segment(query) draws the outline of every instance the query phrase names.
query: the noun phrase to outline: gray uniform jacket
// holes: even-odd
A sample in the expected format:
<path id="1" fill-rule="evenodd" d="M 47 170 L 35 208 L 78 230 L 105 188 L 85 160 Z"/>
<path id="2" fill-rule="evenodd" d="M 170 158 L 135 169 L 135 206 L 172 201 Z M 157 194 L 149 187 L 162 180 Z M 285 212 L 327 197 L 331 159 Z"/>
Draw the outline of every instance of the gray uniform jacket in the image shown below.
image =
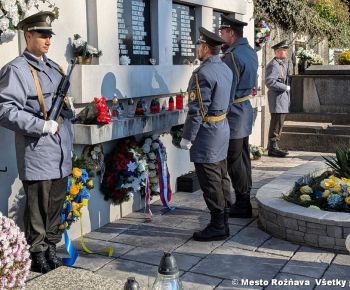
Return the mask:
<path id="1" fill-rule="evenodd" d="M 51 107 L 53 98 L 62 77 L 59 71 L 58 65 L 45 56 L 43 58 L 43 62 L 37 59 L 26 51 L 22 55 L 16 58 L 1 69 L 0 74 L 0 125 L 15 132 L 15 140 L 18 172 L 20 180 L 47 180 L 61 178 L 69 175 L 71 171 L 71 160 L 72 142 L 71 121 L 65 118 L 63 123 L 59 127 L 59 133 L 54 135 L 42 133 L 45 120 L 44 121 L 38 100 L 37 92 L 34 81 L 29 65 L 30 64 L 37 70 L 47 112 Z"/>
<path id="2" fill-rule="evenodd" d="M 197 98 L 189 103 L 189 109 L 183 132 L 183 138 L 192 141 L 193 145 L 190 150 L 190 158 L 192 162 L 199 163 L 214 163 L 226 159 L 229 141 L 229 127 L 227 119 L 216 122 L 203 123 L 200 111 L 200 104 Z M 200 90 L 206 116 L 218 116 L 226 113 L 229 105 L 229 94 L 231 89 L 232 79 L 232 73 L 228 67 L 222 62 L 219 56 L 215 55 L 208 58 L 194 72 L 189 82 L 188 92 L 196 90 L 196 85 L 195 74 L 198 75 Z"/>
<path id="3" fill-rule="evenodd" d="M 257 78 L 258 60 L 256 52 L 249 44 L 247 38 L 240 38 L 232 46 L 227 49 L 223 58 L 223 61 L 229 66 L 233 73 L 233 81 L 231 91 L 231 104 L 228 111 L 228 119 L 230 127 L 230 139 L 239 139 L 247 137 L 252 133 L 253 117 L 253 109 L 249 100 L 236 104 L 232 103 L 234 99 L 250 95 L 252 90 L 256 85 Z M 232 52 L 237 66 L 239 76 L 239 83 L 233 63 L 231 54 Z"/>
<path id="4" fill-rule="evenodd" d="M 268 95 L 269 109 L 271 113 L 288 113 L 290 105 L 290 95 L 287 91 L 287 87 L 286 83 L 288 75 L 288 64 L 282 60 L 278 60 L 275 58 L 270 61 L 266 67 L 266 85 L 268 89 Z"/>

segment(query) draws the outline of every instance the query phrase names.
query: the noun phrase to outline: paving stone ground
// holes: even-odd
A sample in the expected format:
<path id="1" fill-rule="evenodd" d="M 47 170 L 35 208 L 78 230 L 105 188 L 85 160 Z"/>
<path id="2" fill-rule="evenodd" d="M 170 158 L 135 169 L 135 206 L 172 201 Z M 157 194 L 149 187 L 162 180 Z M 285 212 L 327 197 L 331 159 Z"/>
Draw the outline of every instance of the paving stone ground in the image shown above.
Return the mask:
<path id="1" fill-rule="evenodd" d="M 77 289 L 123 289 L 123 285 L 129 276 L 134 276 L 144 290 L 151 287 L 157 272 L 157 266 L 164 251 L 171 251 L 177 260 L 184 289 L 196 290 L 225 289 L 314 289 L 318 290 L 339 289 L 350 289 L 350 255 L 338 254 L 296 244 L 274 238 L 257 228 L 257 218 L 247 219 L 230 219 L 230 237 L 224 241 L 208 242 L 204 243 L 193 241 L 191 237 L 194 231 L 203 228 L 210 218 L 200 191 L 193 193 L 174 193 L 172 204 L 176 210 L 162 214 L 161 202 L 157 202 L 152 206 L 153 216 L 152 222 L 146 222 L 143 212 L 137 212 L 90 233 L 85 236 L 86 245 L 95 252 L 102 248 L 111 247 L 115 250 L 112 256 L 108 257 L 102 253 L 92 254 L 84 253 L 78 239 L 73 242 L 80 254 L 73 268 L 62 267 L 45 275 L 31 274 L 27 283 L 27 289 L 45 289 L 49 290 L 64 289 Z M 257 161 L 253 161 L 253 183 L 252 198 L 255 208 L 254 197 L 258 189 L 282 173 L 296 166 L 306 163 L 311 160 L 320 159 L 320 153 L 300 152 L 293 152 L 285 159 L 265 157 Z M 60 253 L 64 255 L 64 248 L 59 248 Z M 345 288 L 341 286 L 342 280 L 346 282 Z M 335 284 L 328 285 L 320 284 L 322 282 Z M 284 286 L 279 283 L 289 283 Z"/>

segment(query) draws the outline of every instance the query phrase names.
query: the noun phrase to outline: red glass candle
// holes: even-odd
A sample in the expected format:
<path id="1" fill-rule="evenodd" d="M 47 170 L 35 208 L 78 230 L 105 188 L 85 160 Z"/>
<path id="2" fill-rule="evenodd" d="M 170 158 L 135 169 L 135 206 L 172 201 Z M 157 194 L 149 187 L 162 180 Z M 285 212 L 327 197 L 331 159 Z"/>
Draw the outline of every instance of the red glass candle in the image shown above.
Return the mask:
<path id="1" fill-rule="evenodd" d="M 174 101 L 173 97 L 170 97 L 169 100 L 168 105 L 168 109 L 169 111 L 173 111 L 174 109 Z"/>
<path id="2" fill-rule="evenodd" d="M 176 98 L 176 109 L 178 110 L 183 109 L 183 95 L 179 94 L 181 95 L 177 95 Z"/>

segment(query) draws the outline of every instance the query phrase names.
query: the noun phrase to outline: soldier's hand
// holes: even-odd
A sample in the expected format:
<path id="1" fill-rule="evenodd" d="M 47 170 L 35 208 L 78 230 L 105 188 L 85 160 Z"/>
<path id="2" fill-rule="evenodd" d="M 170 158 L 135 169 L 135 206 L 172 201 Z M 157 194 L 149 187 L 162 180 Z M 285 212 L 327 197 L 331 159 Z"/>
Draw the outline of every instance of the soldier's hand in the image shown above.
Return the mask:
<path id="1" fill-rule="evenodd" d="M 191 141 L 185 139 L 181 139 L 180 143 L 180 147 L 183 149 L 188 150 L 190 149 L 192 145 Z"/>
<path id="2" fill-rule="evenodd" d="M 50 121 L 45 121 L 45 123 L 43 129 L 43 133 L 48 133 L 53 135 L 58 132 L 58 124 L 57 122 L 53 120 L 48 120 Z"/>
<path id="3" fill-rule="evenodd" d="M 291 87 L 289 86 L 287 86 L 287 90 L 285 91 L 290 92 Z"/>

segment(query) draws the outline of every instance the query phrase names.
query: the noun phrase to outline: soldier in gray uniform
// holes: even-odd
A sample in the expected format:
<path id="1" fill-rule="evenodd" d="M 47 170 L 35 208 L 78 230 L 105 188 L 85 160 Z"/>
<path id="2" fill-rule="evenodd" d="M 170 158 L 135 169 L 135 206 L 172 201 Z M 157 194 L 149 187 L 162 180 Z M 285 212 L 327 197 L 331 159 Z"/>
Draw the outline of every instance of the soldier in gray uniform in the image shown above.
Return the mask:
<path id="1" fill-rule="evenodd" d="M 284 40 L 271 47 L 273 48 L 276 56 L 267 64 L 265 76 L 266 76 L 266 85 L 268 89 L 268 95 L 269 109 L 271 114 L 271 118 L 269 132 L 268 155 L 275 157 L 285 157 L 288 153 L 287 151 L 280 149 L 278 145 L 286 115 L 289 111 L 290 101 L 290 87 L 288 84 L 288 64 L 287 60 L 288 54 L 288 45 L 286 40 Z"/>
<path id="2" fill-rule="evenodd" d="M 229 141 L 229 134 L 230 132 L 226 114 L 229 105 L 230 93 L 232 81 L 232 73 L 228 67 L 222 62 L 219 56 L 220 48 L 223 41 L 220 37 L 209 31 L 200 27 L 200 38 L 197 43 L 197 54 L 202 63 L 193 73 L 188 85 L 189 99 L 189 111 L 184 126 L 182 139 L 180 145 L 184 149 L 190 149 L 190 159 L 194 164 L 204 198 L 211 215 L 211 220 L 206 228 L 193 234 L 194 240 L 201 241 L 209 241 L 226 239 L 229 235 L 228 218 L 229 211 L 225 211 L 225 207 L 229 209 L 231 204 L 230 191 L 230 182 L 227 173 L 227 168 L 226 159 Z"/>
<path id="3" fill-rule="evenodd" d="M 230 97 L 230 104 L 227 116 L 230 127 L 230 138 L 227 159 L 228 170 L 235 193 L 236 201 L 231 208 L 230 217 L 241 218 L 248 218 L 252 216 L 252 207 L 250 201 L 250 192 L 252 184 L 252 176 L 249 146 L 249 136 L 252 132 L 253 116 L 253 109 L 250 102 L 252 91 L 255 88 L 257 79 L 258 59 L 256 52 L 249 44 L 247 39 L 243 37 L 243 28 L 247 23 L 234 19 L 234 15 L 222 15 L 222 20 L 220 28 L 221 36 L 225 41 L 226 49 L 224 53 L 223 60 L 233 72 L 233 79 Z"/>
<path id="4" fill-rule="evenodd" d="M 71 159 L 72 144 L 71 121 L 66 118 L 60 118 L 61 122 L 46 120 L 47 114 L 51 107 L 56 92 L 63 75 L 58 65 L 46 56 L 50 46 L 53 32 L 51 26 L 54 16 L 52 12 L 40 12 L 25 19 L 18 24 L 18 28 L 23 30 L 26 42 L 26 48 L 22 55 L 16 58 L 2 68 L 0 72 L 0 125 L 15 132 L 16 152 L 19 177 L 22 181 L 27 198 L 27 203 L 25 216 L 26 238 L 30 246 L 33 271 L 45 273 L 61 265 L 61 261 L 56 255 L 56 244 L 60 241 L 62 236 L 59 230 L 60 216 L 67 189 L 67 177 L 70 173 L 72 168 Z"/>

